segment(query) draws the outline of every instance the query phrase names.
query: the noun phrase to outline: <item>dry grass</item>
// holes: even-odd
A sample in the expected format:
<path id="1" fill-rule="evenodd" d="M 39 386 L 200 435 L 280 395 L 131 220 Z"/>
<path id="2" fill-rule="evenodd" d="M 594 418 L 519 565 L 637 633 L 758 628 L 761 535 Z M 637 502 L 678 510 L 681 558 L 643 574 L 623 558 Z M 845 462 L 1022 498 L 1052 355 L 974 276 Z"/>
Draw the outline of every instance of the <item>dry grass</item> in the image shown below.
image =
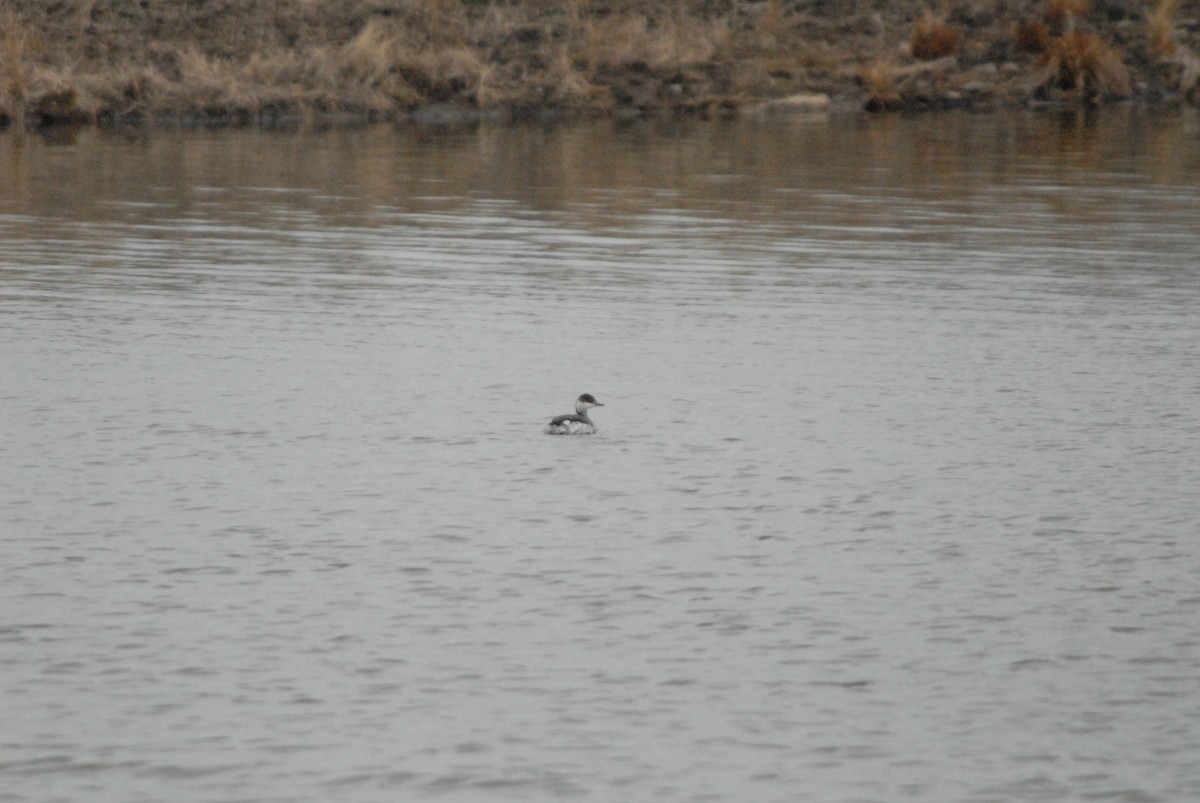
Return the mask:
<path id="1" fill-rule="evenodd" d="M 1090 97 L 1124 95 L 1131 82 L 1118 53 L 1089 34 L 1075 35 L 1088 9 L 1087 0 L 1020 0 L 943 3 L 944 12 L 954 8 L 961 31 L 927 9 L 927 1 L 801 3 L 791 0 L 412 0 L 0 0 L 0 123 L 90 119 L 213 119 L 238 122 L 331 114 L 394 120 L 425 104 L 440 103 L 456 108 L 526 112 L 634 110 L 724 114 L 742 104 L 804 92 L 865 96 L 869 104 L 902 107 L 917 86 L 924 97 L 955 85 L 940 76 L 1001 58 L 1020 19 L 1016 46 L 1041 55 L 1042 83 Z M 1157 0 L 1148 18 L 1151 49 L 1171 66 L 1154 80 L 1173 82 L 1178 71 L 1193 86 L 1195 71 L 1183 56 L 1189 35 L 1176 19 L 1184 0 Z M 936 65 L 936 73 L 907 73 L 889 60 L 906 43 L 920 70 Z"/>
<path id="2" fill-rule="evenodd" d="M 25 100 L 29 88 L 30 78 L 29 62 L 32 54 L 40 48 L 40 41 L 36 32 L 31 29 L 9 8 L 0 7 L 0 121 L 13 121 L 20 125 L 24 122 Z"/>
<path id="3" fill-rule="evenodd" d="M 1015 40 L 1018 48 L 1024 51 L 1038 53 L 1044 53 L 1049 49 L 1050 41 L 1050 34 L 1046 23 L 1037 18 L 1027 18 L 1018 24 L 1015 36 Z"/>
<path id="4" fill-rule="evenodd" d="M 785 19 L 787 12 L 783 0 L 767 0 L 763 11 L 756 26 L 759 33 L 767 37 L 777 40 L 785 34 Z"/>
<path id="5" fill-rule="evenodd" d="M 1153 10 L 1147 15 L 1147 27 L 1148 43 L 1150 52 L 1168 66 L 1172 74 L 1177 76 L 1177 90 L 1182 97 L 1190 98 L 1200 85 L 1200 57 L 1189 47 L 1180 41 L 1177 29 L 1177 16 L 1183 0 L 1160 0 Z"/>
<path id="6" fill-rule="evenodd" d="M 911 53 L 913 57 L 923 61 L 930 61 L 952 55 L 958 51 L 960 36 L 958 30 L 947 25 L 943 19 L 927 11 L 918 20 L 914 27 L 910 44 Z"/>
<path id="7" fill-rule="evenodd" d="M 1160 0 L 1152 11 L 1147 15 L 1148 33 L 1151 52 L 1157 56 L 1162 57 L 1170 56 L 1177 50 L 1178 46 L 1176 39 L 1176 17 L 1182 0 Z"/>
<path id="8" fill-rule="evenodd" d="M 677 70 L 684 66 L 708 62 L 727 48 L 732 33 L 726 20 L 706 20 L 674 15 L 660 18 L 633 12 L 613 15 L 591 21 L 582 34 L 582 61 L 590 72 L 606 69 L 613 70 L 636 66 L 657 70 L 662 69 Z"/>
<path id="9" fill-rule="evenodd" d="M 902 100 L 897 87 L 897 73 L 895 65 L 888 61 L 879 60 L 861 66 L 856 72 L 856 77 L 866 92 L 866 108 L 873 111 L 881 111 L 898 108 Z"/>
<path id="10" fill-rule="evenodd" d="M 758 84 L 746 78 L 762 59 L 804 50 L 785 38 L 785 0 L 766 0 L 757 27 L 739 28 L 742 3 L 711 14 L 708 1 L 683 0 L 655 3 L 583 0 L 372 0 L 216 0 L 203 4 L 149 0 L 136 8 L 124 0 L 85 0 L 51 5 L 35 0 L 0 0 L 0 10 L 14 22 L 0 25 L 0 119 L 11 119 L 36 105 L 29 95 L 30 71 L 53 66 L 56 82 L 44 82 L 37 91 L 57 94 L 59 82 L 73 83 L 80 106 L 68 114 L 63 99 L 49 107 L 52 119 L 72 119 L 78 113 L 113 119 L 154 116 L 248 120 L 270 116 L 349 112 L 373 118 L 394 117 L 423 104 L 444 103 L 467 108 L 555 108 L 604 110 L 623 103 L 648 108 L 675 98 L 702 105 L 702 94 L 722 91 L 717 83 L 699 90 L 689 85 L 728 71 L 726 86 Z M 23 33 L 40 27 L 52 31 L 57 44 L 49 64 L 35 66 Z M 762 52 L 764 40 L 779 37 Z M 770 91 L 776 82 L 759 82 Z"/>
<path id="11" fill-rule="evenodd" d="M 1129 75 L 1119 51 L 1093 34 L 1073 30 L 1053 40 L 1043 59 L 1045 81 L 1082 99 L 1093 100 L 1106 97 L 1128 97 L 1131 91 Z"/>
<path id="12" fill-rule="evenodd" d="M 339 47 L 318 49 L 306 61 L 307 83 L 327 90 L 330 96 L 336 87 L 351 87 L 355 106 L 373 113 L 383 113 L 390 108 L 410 108 L 427 99 L 440 102 L 477 91 L 484 80 L 485 64 L 477 52 L 459 43 L 437 42 L 447 36 L 446 31 L 432 11 L 426 10 L 418 26 L 405 26 L 387 18 L 370 19 L 354 38 Z"/>
<path id="13" fill-rule="evenodd" d="M 1050 23 L 1064 27 L 1068 32 L 1073 31 L 1076 21 L 1087 13 L 1089 6 L 1088 0 L 1048 0 L 1044 15 L 1046 20 Z"/>

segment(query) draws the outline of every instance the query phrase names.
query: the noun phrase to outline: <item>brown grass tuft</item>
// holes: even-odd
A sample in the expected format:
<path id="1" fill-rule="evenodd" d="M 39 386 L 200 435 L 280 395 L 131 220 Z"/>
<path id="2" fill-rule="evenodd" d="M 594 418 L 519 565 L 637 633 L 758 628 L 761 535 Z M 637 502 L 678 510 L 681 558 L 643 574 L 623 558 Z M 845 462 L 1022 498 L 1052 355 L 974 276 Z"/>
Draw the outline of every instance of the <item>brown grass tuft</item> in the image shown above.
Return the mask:
<path id="1" fill-rule="evenodd" d="M 707 20 L 686 16 L 652 18 L 640 13 L 612 14 L 593 21 L 586 26 L 582 36 L 581 55 L 589 70 L 625 68 L 636 64 L 653 69 L 677 69 L 682 66 L 707 62 L 727 47 L 732 32 L 726 19 Z"/>
<path id="2" fill-rule="evenodd" d="M 576 68 L 566 48 L 562 47 L 558 49 L 549 61 L 545 77 L 546 95 L 550 101 L 561 106 L 570 108 L 584 106 L 588 101 L 604 105 L 600 99 L 608 94 L 601 91 L 589 81 L 581 71 Z"/>
<path id="3" fill-rule="evenodd" d="M 778 37 L 782 32 L 786 11 L 782 0 L 768 0 L 757 25 L 759 32 L 766 36 L 774 38 Z"/>
<path id="4" fill-rule="evenodd" d="M 1074 31 L 1066 33 L 1052 41 L 1044 60 L 1046 80 L 1082 98 L 1091 99 L 1103 96 L 1118 97 L 1127 97 L 1131 91 L 1129 75 L 1119 51 L 1092 34 Z"/>
<path id="5" fill-rule="evenodd" d="M 1183 0 L 1160 0 L 1153 10 L 1147 15 L 1148 36 L 1150 52 L 1170 67 L 1171 75 L 1177 75 L 1178 91 L 1182 97 L 1191 99 L 1200 83 L 1200 57 L 1186 44 L 1178 39 L 1176 17 Z"/>
<path id="6" fill-rule="evenodd" d="M 875 61 L 861 66 L 856 70 L 855 77 L 864 86 L 866 97 L 863 106 L 869 111 L 884 111 L 901 107 L 901 98 L 897 88 L 897 72 L 893 64 L 883 61 Z"/>
<path id="7" fill-rule="evenodd" d="M 1045 12 L 1045 19 L 1052 24 L 1065 26 L 1068 31 L 1073 29 L 1074 21 L 1087 13 L 1089 6 L 1088 0 L 1048 0 Z"/>
<path id="8" fill-rule="evenodd" d="M 1161 0 L 1147 16 L 1149 45 L 1151 52 L 1157 56 L 1164 57 L 1172 55 L 1178 47 L 1175 30 L 1176 24 L 1176 16 L 1182 0 Z"/>
<path id="9" fill-rule="evenodd" d="M 949 56 L 957 52 L 960 36 L 956 29 L 945 24 L 942 19 L 927 11 L 915 24 L 911 41 L 911 52 L 914 58 L 925 61 L 933 60 Z"/>
<path id="10" fill-rule="evenodd" d="M 19 125 L 23 123 L 27 97 L 30 87 L 31 63 L 41 44 L 38 34 L 24 23 L 12 9 L 0 5 L 0 122 L 13 120 Z"/>
<path id="11" fill-rule="evenodd" d="M 336 59 L 338 69 L 344 73 L 363 79 L 378 81 L 386 77 L 395 65 L 397 51 L 402 48 L 410 48 L 414 45 L 404 42 L 392 23 L 385 19 L 377 18 L 368 21 L 354 38 L 341 47 Z"/>
<path id="12" fill-rule="evenodd" d="M 1028 18 L 1018 24 L 1015 37 L 1017 47 L 1024 51 L 1039 53 L 1044 53 L 1049 49 L 1050 39 L 1049 30 L 1045 22 L 1036 18 Z"/>

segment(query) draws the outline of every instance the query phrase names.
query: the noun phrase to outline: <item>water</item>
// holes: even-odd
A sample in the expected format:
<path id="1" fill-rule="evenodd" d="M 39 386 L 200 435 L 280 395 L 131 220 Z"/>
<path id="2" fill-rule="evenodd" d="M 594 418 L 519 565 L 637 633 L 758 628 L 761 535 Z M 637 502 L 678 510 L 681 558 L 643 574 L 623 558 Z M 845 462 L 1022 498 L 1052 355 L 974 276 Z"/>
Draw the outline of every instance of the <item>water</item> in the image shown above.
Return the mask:
<path id="1" fill-rule="evenodd" d="M 1200 121 L 1193 112 L 1154 118 L 1119 110 L 1094 119 L 1046 115 L 427 131 L 78 133 L 59 141 L 0 133 L 0 544 L 0 801 L 754 800 L 759 801 L 1191 800 L 1200 797 L 1200 518 L 1194 492 L 1200 484 Z M 540 428 L 585 391 L 602 400 L 594 437 L 546 438 Z"/>

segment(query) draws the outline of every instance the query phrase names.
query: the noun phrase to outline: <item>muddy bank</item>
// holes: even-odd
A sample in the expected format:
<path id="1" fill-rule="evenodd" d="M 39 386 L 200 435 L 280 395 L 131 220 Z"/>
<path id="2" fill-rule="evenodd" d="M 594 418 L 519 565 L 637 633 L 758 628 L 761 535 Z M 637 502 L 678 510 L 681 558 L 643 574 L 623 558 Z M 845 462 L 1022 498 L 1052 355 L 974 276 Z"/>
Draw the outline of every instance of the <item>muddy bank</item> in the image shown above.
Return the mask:
<path id="1" fill-rule="evenodd" d="M 818 112 L 830 109 L 881 111 L 1044 104 L 1096 104 L 1123 100 L 1196 103 L 1200 95 L 1200 0 L 973 0 L 935 4 L 904 0 L 402 0 L 0 0 L 0 123 L 22 126 L 64 122 L 171 122 L 193 124 L 252 124 L 295 120 L 351 123 L 410 119 L 436 123 L 478 118 L 672 114 L 702 116 Z"/>

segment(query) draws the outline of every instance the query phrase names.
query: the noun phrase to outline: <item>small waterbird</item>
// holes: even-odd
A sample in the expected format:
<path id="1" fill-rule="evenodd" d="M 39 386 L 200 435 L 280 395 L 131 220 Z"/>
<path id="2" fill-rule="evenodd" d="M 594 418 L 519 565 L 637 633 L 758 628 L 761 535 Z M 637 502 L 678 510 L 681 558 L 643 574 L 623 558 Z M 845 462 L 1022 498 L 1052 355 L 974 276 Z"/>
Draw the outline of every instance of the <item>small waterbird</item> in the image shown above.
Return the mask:
<path id="1" fill-rule="evenodd" d="M 545 434 L 559 435 L 580 434 L 593 434 L 598 430 L 586 412 L 593 407 L 605 406 L 600 403 L 590 394 L 585 393 L 578 397 L 575 406 L 576 414 L 566 414 L 555 417 L 546 426 L 544 430 Z"/>

